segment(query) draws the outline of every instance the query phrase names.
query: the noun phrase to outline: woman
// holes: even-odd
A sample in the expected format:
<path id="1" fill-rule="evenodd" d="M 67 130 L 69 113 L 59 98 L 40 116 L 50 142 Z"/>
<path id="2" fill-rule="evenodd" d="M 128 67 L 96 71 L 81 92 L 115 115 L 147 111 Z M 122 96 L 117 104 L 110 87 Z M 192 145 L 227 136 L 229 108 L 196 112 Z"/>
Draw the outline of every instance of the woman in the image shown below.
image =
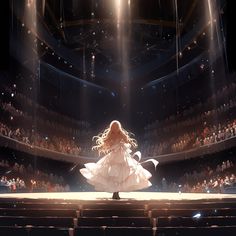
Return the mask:
<path id="1" fill-rule="evenodd" d="M 140 160 L 140 152 L 136 152 L 135 154 L 131 156 L 131 148 L 137 148 L 137 142 L 135 139 L 131 138 L 129 133 L 122 127 L 119 121 L 115 120 L 110 123 L 109 127 L 100 134 L 98 136 L 94 136 L 93 139 L 96 139 L 96 145 L 92 147 L 92 150 L 96 150 L 99 152 L 99 156 L 102 154 L 106 154 L 96 163 L 89 163 L 85 164 L 85 168 L 80 169 L 80 171 L 87 180 L 87 182 L 94 186 L 96 190 L 100 191 L 113 192 L 112 199 L 120 199 L 119 194 L 120 191 L 130 191 L 143 189 L 148 187 L 152 185 L 148 179 L 152 176 L 150 172 L 143 168 L 140 163 L 133 158 L 134 155 L 138 155 Z M 155 166 L 159 163 L 155 160 L 148 160 L 153 162 Z"/>

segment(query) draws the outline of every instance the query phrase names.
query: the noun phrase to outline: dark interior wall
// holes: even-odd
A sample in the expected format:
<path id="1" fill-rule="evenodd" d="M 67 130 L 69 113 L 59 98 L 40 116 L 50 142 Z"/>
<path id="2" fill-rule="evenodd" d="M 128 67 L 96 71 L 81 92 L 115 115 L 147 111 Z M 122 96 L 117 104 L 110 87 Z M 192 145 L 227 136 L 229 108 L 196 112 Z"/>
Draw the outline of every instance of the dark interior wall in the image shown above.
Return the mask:
<path id="1" fill-rule="evenodd" d="M 8 0 L 3 0 L 1 1 L 0 16 L 0 27 L 1 31 L 0 44 L 0 50 L 1 54 L 0 59 L 0 70 L 4 70 L 8 69 L 9 63 L 9 4 L 8 6 L 9 2 Z"/>
<path id="2" fill-rule="evenodd" d="M 229 70 L 231 71 L 235 71 L 236 69 L 236 61 L 235 57 L 236 53 L 236 42 L 235 23 L 235 9 L 234 4 L 235 6 L 235 1 L 231 0 L 227 0 L 226 13 L 225 11 L 226 19 L 226 28 L 227 28 L 226 32 L 227 32 L 226 38 L 227 42 L 227 55 Z"/>

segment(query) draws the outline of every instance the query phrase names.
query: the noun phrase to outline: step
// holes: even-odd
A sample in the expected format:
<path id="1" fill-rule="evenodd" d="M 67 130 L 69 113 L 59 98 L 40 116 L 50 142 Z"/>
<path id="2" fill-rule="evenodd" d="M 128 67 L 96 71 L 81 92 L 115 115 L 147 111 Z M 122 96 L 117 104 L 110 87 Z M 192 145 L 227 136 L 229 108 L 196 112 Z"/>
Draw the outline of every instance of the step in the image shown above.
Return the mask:
<path id="1" fill-rule="evenodd" d="M 78 220 L 78 226 L 120 226 L 139 227 L 151 227 L 151 219 L 147 217 L 79 217 Z"/>
<path id="2" fill-rule="evenodd" d="M 65 227 L 69 228 L 70 227 L 74 227 L 74 219 L 76 218 L 66 217 L 39 217 L 13 216 L 0 216 L 0 226 L 25 226 L 29 225 L 36 226 L 48 226 L 61 227 Z"/>
<path id="3" fill-rule="evenodd" d="M 182 236 L 226 236 L 235 236 L 236 234 L 236 227 L 234 226 L 220 226 L 218 227 L 159 227 L 156 229 L 156 233 L 155 236 L 171 236 L 175 235 Z"/>
<path id="4" fill-rule="evenodd" d="M 107 226 L 101 227 L 89 227 L 83 226 L 85 227 L 79 227 L 75 228 L 74 232 L 74 236 L 86 236 L 90 235 L 99 236 L 133 236 L 131 235 L 138 236 L 153 236 L 153 229 L 150 227 L 105 227 Z"/>
<path id="5" fill-rule="evenodd" d="M 43 236 L 41 235 L 48 236 L 70 236 L 74 234 L 70 234 L 70 231 L 74 229 L 63 228 L 37 227 L 14 227 L 4 227 L 0 226 L 0 235 L 3 236 Z"/>
<path id="6" fill-rule="evenodd" d="M 14 208 L 8 209 L 0 208 L 0 216 L 53 216 L 72 217 L 77 217 L 77 215 L 76 210 L 66 209 L 30 209 Z"/>
<path id="7" fill-rule="evenodd" d="M 145 211 L 142 209 L 131 210 L 123 209 L 118 210 L 116 209 L 85 209 L 81 211 L 81 216 L 86 217 L 94 217 L 99 216 L 103 217 L 114 216 L 118 216 L 129 217 L 134 216 L 138 217 L 139 216 L 144 217 L 145 215 Z"/>
<path id="8" fill-rule="evenodd" d="M 149 211 L 149 215 L 153 216 L 152 217 L 171 216 L 193 216 L 199 213 L 203 216 L 236 216 L 236 208 L 220 208 L 206 209 L 198 208 L 200 209 L 193 208 L 195 209 L 153 209 Z"/>
<path id="9" fill-rule="evenodd" d="M 156 219 L 157 225 L 157 227 L 177 227 L 182 226 L 193 227 L 197 227 L 202 226 L 200 227 L 207 226 L 236 226 L 236 217 L 234 216 L 227 217 L 223 216 L 218 216 L 214 217 L 202 217 L 198 218 L 186 217 L 159 217 Z"/>

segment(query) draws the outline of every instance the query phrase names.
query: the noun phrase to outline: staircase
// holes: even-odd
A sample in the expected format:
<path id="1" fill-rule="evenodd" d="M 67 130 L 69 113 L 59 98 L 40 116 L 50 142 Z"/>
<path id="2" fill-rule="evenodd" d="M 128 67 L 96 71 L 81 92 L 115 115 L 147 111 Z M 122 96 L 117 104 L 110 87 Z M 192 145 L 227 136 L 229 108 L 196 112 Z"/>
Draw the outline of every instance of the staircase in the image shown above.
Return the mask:
<path id="1" fill-rule="evenodd" d="M 236 235 L 236 199 L 202 200 L 180 200 L 182 201 L 158 200 L 141 201 L 133 200 L 98 200 L 94 201 L 70 200 L 14 199 L 10 198 L 0 200 L 0 236 L 7 236 L 86 236 L 90 235 L 103 236 L 126 236 L 130 235 L 141 236 L 145 236 L 194 235 L 212 235 L 216 236 L 221 235 Z"/>

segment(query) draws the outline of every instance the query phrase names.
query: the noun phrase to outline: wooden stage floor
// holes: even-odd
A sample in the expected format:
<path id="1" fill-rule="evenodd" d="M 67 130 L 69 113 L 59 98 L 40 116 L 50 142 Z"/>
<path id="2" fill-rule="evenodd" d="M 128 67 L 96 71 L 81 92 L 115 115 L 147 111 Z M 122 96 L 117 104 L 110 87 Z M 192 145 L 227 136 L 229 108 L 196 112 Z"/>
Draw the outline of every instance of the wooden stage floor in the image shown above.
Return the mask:
<path id="1" fill-rule="evenodd" d="M 119 201 L 149 201 L 147 200 L 155 201 L 159 200 L 163 201 L 168 201 L 168 200 L 172 201 L 191 200 L 222 200 L 232 199 L 236 200 L 236 194 L 223 194 L 201 193 L 181 193 L 159 192 L 121 192 L 120 195 L 121 199 Z M 50 200 L 54 199 L 61 200 L 68 200 L 91 201 L 104 201 L 102 200 L 117 201 L 111 198 L 112 193 L 102 192 L 49 192 L 51 193 L 45 192 L 47 193 L 14 193 L 0 194 L 0 202 L 2 198 L 3 199 L 15 198 L 16 199 L 46 199 Z"/>

